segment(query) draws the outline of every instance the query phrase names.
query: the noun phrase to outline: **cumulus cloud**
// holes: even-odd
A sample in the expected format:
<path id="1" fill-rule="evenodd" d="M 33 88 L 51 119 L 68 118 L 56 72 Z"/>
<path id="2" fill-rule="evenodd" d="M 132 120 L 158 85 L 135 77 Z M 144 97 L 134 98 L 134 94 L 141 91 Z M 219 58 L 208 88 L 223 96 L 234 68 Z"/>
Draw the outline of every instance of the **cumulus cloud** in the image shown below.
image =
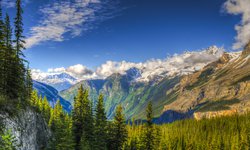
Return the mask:
<path id="1" fill-rule="evenodd" d="M 188 74 L 201 69 L 207 64 L 217 60 L 223 54 L 224 50 L 223 48 L 218 48 L 214 46 L 212 46 L 207 49 L 199 51 L 190 52 L 186 52 L 182 54 L 176 54 L 173 56 L 169 57 L 165 59 L 152 59 L 147 61 L 143 63 L 133 63 L 124 61 L 120 62 L 107 61 L 107 62 L 96 69 L 96 73 L 99 77 L 103 77 L 104 78 L 109 76 L 115 73 L 125 74 L 128 69 L 133 68 L 137 68 L 141 70 L 141 76 L 138 80 L 148 81 L 151 78 L 155 76 L 162 76 L 162 77 L 166 76 L 179 75 Z"/>
<path id="2" fill-rule="evenodd" d="M 242 16 L 240 24 L 239 24 L 235 26 L 235 30 L 237 31 L 237 36 L 235 37 L 236 41 L 233 45 L 233 49 L 239 49 L 245 46 L 250 40 L 250 1 L 248 0 L 227 0 L 224 4 L 224 9 L 230 14 L 236 15 L 240 15 Z"/>
<path id="3" fill-rule="evenodd" d="M 87 67 L 80 64 L 76 64 L 78 65 L 71 66 L 66 69 L 66 72 L 70 74 L 75 77 L 80 78 L 84 78 L 89 77 L 93 75 L 93 71 L 87 68 Z"/>
<path id="4" fill-rule="evenodd" d="M 111 17 L 113 15 L 104 12 L 106 8 L 109 2 L 106 0 L 101 1 L 97 0 L 74 0 L 70 2 L 63 0 L 61 1 L 57 1 L 51 4 L 47 5 L 39 10 L 42 16 L 42 19 L 37 26 L 32 27 L 30 30 L 30 34 L 26 40 L 26 47 L 29 48 L 47 41 L 56 41 L 58 42 L 66 40 L 66 35 L 70 35 L 70 38 L 78 36 L 82 34 L 82 32 L 87 31 L 93 28 L 93 23 L 106 19 Z M 100 16 L 100 12 L 103 12 L 101 15 Z"/>
<path id="5" fill-rule="evenodd" d="M 32 69 L 31 72 L 33 81 L 34 80 L 39 80 L 44 78 L 48 76 L 50 74 L 48 72 L 44 72 L 38 69 Z"/>
<path id="6" fill-rule="evenodd" d="M 125 61 L 119 62 L 111 61 L 107 61 L 106 63 L 101 65 L 101 66 L 96 69 L 96 71 L 95 71 L 98 76 L 104 78 L 109 76 L 115 73 L 117 73 L 124 74 L 126 70 L 127 70 L 133 67 L 138 67 L 138 64 L 130 62 Z"/>
<path id="7" fill-rule="evenodd" d="M 148 81 L 155 76 L 160 77 L 189 74 L 193 72 L 201 69 L 208 64 L 219 59 L 224 52 L 224 48 L 219 48 L 212 46 L 207 49 L 199 51 L 187 52 L 180 54 L 176 54 L 170 57 L 163 59 L 152 59 L 145 62 L 136 63 L 124 61 L 118 62 L 112 61 L 108 61 L 98 67 L 94 70 L 89 69 L 85 66 L 79 64 L 65 68 L 64 67 L 51 69 L 48 70 L 47 74 L 56 73 L 67 73 L 80 80 L 89 79 L 104 79 L 115 73 L 124 74 L 126 73 L 126 71 L 132 68 L 136 68 L 140 70 L 141 76 L 136 80 L 141 81 Z M 43 77 L 47 73 L 42 72 L 41 74 L 40 70 L 34 70 L 34 75 L 42 75 L 39 77 Z M 38 77 L 33 77 L 36 78 Z"/>

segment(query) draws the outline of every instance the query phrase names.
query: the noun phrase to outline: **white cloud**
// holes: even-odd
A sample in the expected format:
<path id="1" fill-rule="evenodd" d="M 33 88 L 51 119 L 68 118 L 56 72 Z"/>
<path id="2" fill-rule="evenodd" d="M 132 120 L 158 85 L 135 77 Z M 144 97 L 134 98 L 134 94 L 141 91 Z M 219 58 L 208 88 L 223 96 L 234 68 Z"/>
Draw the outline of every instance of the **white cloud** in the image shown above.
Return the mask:
<path id="1" fill-rule="evenodd" d="M 89 77 L 93 75 L 93 71 L 92 71 L 85 66 L 84 66 L 80 64 L 76 64 L 78 65 L 71 66 L 66 69 L 66 72 L 75 77 L 80 78 L 84 78 Z"/>
<path id="2" fill-rule="evenodd" d="M 62 1 L 58 1 L 51 4 L 47 5 L 39 10 L 42 16 L 42 19 L 37 26 L 32 27 L 30 30 L 30 36 L 26 40 L 26 47 L 29 48 L 47 41 L 56 41 L 58 42 L 66 40 L 66 34 L 72 37 L 80 36 L 83 32 L 93 28 L 92 23 L 96 22 L 101 20 L 97 14 L 100 10 L 101 12 L 104 7 L 101 5 L 105 5 L 106 1 L 92 0 L 74 0 L 70 2 L 63 0 Z M 102 18 L 105 18 L 105 13 L 102 13 Z"/>
<path id="3" fill-rule="evenodd" d="M 199 70 L 209 63 L 218 60 L 219 57 L 223 54 L 224 50 L 223 48 L 218 48 L 214 46 L 213 46 L 205 50 L 191 52 L 187 52 L 179 55 L 177 54 L 171 57 L 164 59 L 152 59 L 147 61 L 143 63 L 133 63 L 124 61 L 120 62 L 107 61 L 106 63 L 97 68 L 96 73 L 99 77 L 103 77 L 104 78 L 116 73 L 124 74 L 127 70 L 134 67 L 139 69 L 142 71 L 141 78 L 138 80 L 148 81 L 151 77 L 156 76 L 169 76 L 181 74 L 188 74 L 193 72 Z"/>
<path id="4" fill-rule="evenodd" d="M 235 37 L 236 41 L 233 46 L 233 49 L 239 49 L 245 46 L 250 40 L 250 0 L 227 0 L 224 4 L 224 9 L 229 13 L 235 15 L 240 15 L 242 16 L 241 21 L 241 23 L 235 26 L 235 30 L 237 31 L 237 36 Z"/>
<path id="5" fill-rule="evenodd" d="M 37 80 L 44 78 L 50 74 L 48 72 L 44 72 L 38 69 L 33 69 L 31 70 L 32 78 L 32 79 Z"/>
<path id="6" fill-rule="evenodd" d="M 123 61 L 121 62 L 107 61 L 106 63 L 101 65 L 101 66 L 96 69 L 96 74 L 101 77 L 104 78 L 109 76 L 113 74 L 113 73 L 117 73 L 124 74 L 126 70 L 127 70 L 133 67 L 137 67 L 138 65 L 138 64 L 130 62 Z"/>
<path id="7" fill-rule="evenodd" d="M 80 80 L 89 79 L 103 79 L 115 73 L 125 74 L 128 69 L 133 68 L 138 68 L 141 72 L 141 77 L 137 81 L 149 81 L 151 77 L 157 76 L 162 77 L 175 75 L 179 75 L 188 74 L 201 69 L 206 65 L 214 61 L 218 60 L 221 55 L 223 54 L 224 50 L 223 48 L 219 48 L 212 46 L 207 49 L 199 51 L 187 52 L 180 54 L 175 54 L 174 56 L 163 59 L 152 59 L 145 62 L 137 63 L 130 62 L 124 61 L 118 62 L 112 61 L 108 61 L 98 67 L 93 71 L 89 69 L 85 66 L 79 64 L 65 68 L 64 67 L 51 69 L 48 70 L 47 74 L 63 73 L 67 73 Z M 41 74 L 40 78 L 46 73 L 34 70 L 34 75 L 37 76 Z M 34 77 L 35 80 L 38 77 Z"/>

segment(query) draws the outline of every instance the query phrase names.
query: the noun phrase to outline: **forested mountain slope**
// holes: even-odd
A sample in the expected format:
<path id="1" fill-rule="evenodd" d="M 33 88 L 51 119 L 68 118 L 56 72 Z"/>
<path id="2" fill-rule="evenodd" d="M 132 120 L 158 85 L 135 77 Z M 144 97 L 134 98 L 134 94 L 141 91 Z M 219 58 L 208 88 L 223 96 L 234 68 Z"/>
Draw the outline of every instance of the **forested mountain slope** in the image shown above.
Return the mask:
<path id="1" fill-rule="evenodd" d="M 135 115 L 139 118 L 140 114 L 146 108 L 148 101 L 152 101 L 156 109 L 156 111 L 159 116 L 164 105 L 168 103 L 175 98 L 175 94 L 172 93 L 170 98 L 165 102 L 166 96 L 165 91 L 171 89 L 175 84 L 179 82 L 179 77 L 169 79 L 165 79 L 158 83 L 154 83 L 134 82 L 133 74 L 129 73 L 130 69 L 127 74 L 123 75 L 119 74 L 114 74 L 106 79 L 104 80 L 89 80 L 83 81 L 73 86 L 67 90 L 60 92 L 61 96 L 73 102 L 73 97 L 75 96 L 80 85 L 83 85 L 85 89 L 89 89 L 90 97 L 93 100 L 97 100 L 98 94 L 101 93 L 105 96 L 105 106 L 107 113 L 108 118 L 110 119 L 114 116 L 114 111 L 117 105 L 120 104 L 124 107 L 124 111 L 127 117 L 130 118 Z"/>

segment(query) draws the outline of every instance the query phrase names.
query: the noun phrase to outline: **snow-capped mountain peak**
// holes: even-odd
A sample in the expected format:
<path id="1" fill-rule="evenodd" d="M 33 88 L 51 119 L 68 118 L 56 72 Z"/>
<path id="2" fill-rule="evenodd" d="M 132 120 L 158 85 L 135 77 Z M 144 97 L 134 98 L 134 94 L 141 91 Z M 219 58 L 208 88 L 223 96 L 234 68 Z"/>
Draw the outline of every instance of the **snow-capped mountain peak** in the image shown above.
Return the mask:
<path id="1" fill-rule="evenodd" d="M 177 54 L 164 60 L 154 60 L 144 63 L 143 67 L 140 68 L 142 72 L 141 77 L 137 79 L 137 81 L 142 82 L 148 82 L 152 80 L 160 80 L 165 77 L 169 76 L 184 75 L 192 73 L 201 69 L 208 64 L 217 60 L 222 56 L 224 52 L 224 48 L 219 48 L 215 46 L 212 46 L 208 48 L 200 51 L 188 51 L 182 54 Z"/>
<path id="2" fill-rule="evenodd" d="M 66 73 L 53 73 L 41 74 L 37 74 L 33 73 L 32 76 L 34 80 L 47 84 L 55 88 L 59 91 L 60 91 L 64 90 L 77 83 L 78 81 L 79 80 Z"/>
<path id="3" fill-rule="evenodd" d="M 214 55 L 218 55 L 216 54 L 221 53 L 220 49 L 216 46 L 213 45 L 213 46 L 208 47 L 207 51 L 206 49 L 205 51 L 209 54 Z"/>
<path id="4" fill-rule="evenodd" d="M 58 74 L 53 74 L 49 75 L 42 79 L 43 80 L 47 81 L 45 80 L 51 80 L 53 82 L 54 81 L 55 82 L 59 82 L 66 81 L 74 83 L 77 79 L 73 77 L 66 73 L 62 73 Z"/>

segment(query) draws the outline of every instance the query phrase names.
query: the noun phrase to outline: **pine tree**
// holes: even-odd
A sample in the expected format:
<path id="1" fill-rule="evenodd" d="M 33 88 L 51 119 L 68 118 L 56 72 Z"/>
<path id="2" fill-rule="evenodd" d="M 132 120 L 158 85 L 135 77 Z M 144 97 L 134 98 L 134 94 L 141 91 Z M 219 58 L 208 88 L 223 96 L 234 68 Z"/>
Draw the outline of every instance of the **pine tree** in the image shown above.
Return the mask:
<path id="1" fill-rule="evenodd" d="M 78 90 L 77 96 L 74 99 L 74 107 L 72 111 L 72 119 L 73 123 L 72 127 L 73 137 L 74 135 L 75 148 L 76 150 L 80 150 L 80 146 L 81 146 L 80 142 L 82 137 L 83 131 L 83 108 L 83 99 L 84 95 L 83 90 L 82 84 Z"/>
<path id="2" fill-rule="evenodd" d="M 95 123 L 95 141 L 96 141 L 95 145 L 95 149 L 100 150 L 105 150 L 107 145 L 106 146 L 107 132 L 107 120 L 105 111 L 104 107 L 103 96 L 102 94 L 99 96 L 96 108 Z"/>
<path id="3" fill-rule="evenodd" d="M 84 90 L 83 105 L 83 131 L 82 138 L 85 139 L 86 139 L 86 141 L 89 145 L 91 149 L 94 149 L 94 143 L 95 145 L 94 138 L 94 121 L 92 109 L 91 104 L 89 97 L 89 95 L 88 90 Z"/>
<path id="4" fill-rule="evenodd" d="M 30 102 L 31 106 L 37 107 L 35 106 L 37 106 L 38 98 L 38 94 L 36 90 L 33 90 L 31 95 Z"/>
<path id="5" fill-rule="evenodd" d="M 19 100 L 24 100 L 27 98 L 26 91 L 26 86 L 25 82 L 26 78 L 26 69 L 24 65 L 24 55 L 22 51 L 24 49 L 25 49 L 24 45 L 25 43 L 23 33 L 23 26 L 22 17 L 23 11 L 21 5 L 21 0 L 16 0 L 16 15 L 14 23 L 15 27 L 15 41 L 14 39 L 15 47 L 15 59 L 14 63 L 16 67 L 13 71 L 15 71 L 14 74 L 16 74 L 16 79 L 14 87 L 11 87 L 16 89 L 16 95 L 13 96 L 13 98 L 19 98 Z M 21 101 L 18 102 L 21 103 Z"/>
<path id="6" fill-rule="evenodd" d="M 5 76 L 6 78 L 5 69 L 5 59 L 6 49 L 4 45 L 4 25 L 2 15 L 2 7 L 0 2 L 0 93 L 1 95 L 5 95 L 6 93 L 5 88 L 6 84 L 5 83 L 6 81 Z"/>
<path id="7" fill-rule="evenodd" d="M 60 137 L 62 141 L 59 145 L 58 148 L 59 146 L 60 150 L 69 150 L 74 149 L 74 144 L 72 132 L 72 121 L 71 117 L 67 114 L 64 115 L 62 130 L 63 129 L 62 131 L 63 133 L 62 137 Z"/>
<path id="8" fill-rule="evenodd" d="M 5 74 L 6 76 L 4 77 L 5 83 L 5 89 L 6 95 L 11 95 L 8 93 L 13 93 L 12 86 L 12 79 L 16 77 L 12 74 L 12 68 L 14 56 L 14 51 L 12 45 L 12 29 L 10 23 L 10 19 L 8 14 L 6 14 L 5 22 L 4 33 L 4 38 L 5 36 L 4 42 L 5 48 L 5 52 L 4 57 L 5 55 L 5 61 L 3 65 L 4 65 Z"/>
<path id="9" fill-rule="evenodd" d="M 54 139 L 51 141 L 49 149 L 58 150 L 64 150 L 73 149 L 74 145 L 72 138 L 71 125 L 71 119 L 68 115 L 63 112 L 63 109 L 61 105 L 59 100 L 58 100 L 51 114 L 49 125 L 50 127 L 53 132 Z"/>
<path id="10" fill-rule="evenodd" d="M 147 107 L 146 114 L 147 119 L 146 126 L 144 141 L 144 145 L 146 150 L 153 150 L 155 146 L 155 142 L 154 144 L 155 140 L 154 129 L 152 119 L 153 119 L 153 115 L 152 104 L 150 101 Z"/>
<path id="11" fill-rule="evenodd" d="M 4 52 L 5 61 L 3 64 L 5 69 L 4 70 L 5 78 L 4 76 L 5 84 L 5 95 L 9 97 L 10 98 L 14 98 L 18 91 L 14 88 L 12 87 L 17 87 L 17 82 L 16 84 L 17 78 L 17 77 L 15 73 L 16 71 L 15 58 L 15 51 L 12 45 L 12 28 L 10 24 L 10 19 L 8 14 L 6 14 L 4 26 L 4 43 L 5 47 Z"/>
<path id="12" fill-rule="evenodd" d="M 125 118 L 122 112 L 122 107 L 120 104 L 116 109 L 114 120 L 114 122 L 111 130 L 111 141 L 110 139 L 111 144 L 109 144 L 109 149 L 117 150 L 121 150 L 123 148 L 123 144 L 126 142 L 127 138 L 127 131 L 126 127 Z"/>
<path id="13" fill-rule="evenodd" d="M 92 109 L 90 100 L 89 99 L 88 91 L 87 90 L 83 90 L 83 88 L 81 85 L 79 89 L 78 88 L 78 93 L 75 99 L 74 108 L 72 112 L 73 123 L 72 130 L 74 136 L 74 140 L 76 144 L 75 147 L 75 149 L 82 149 L 82 147 L 85 147 L 83 143 L 80 141 L 84 141 L 84 143 L 88 143 L 89 146 L 92 150 L 94 146 L 94 130 L 93 125 L 94 127 L 94 121 Z"/>
<path id="14" fill-rule="evenodd" d="M 43 108 L 43 99 L 41 95 L 40 95 L 38 99 L 38 101 L 37 106 L 39 111 L 42 112 Z"/>
<path id="15" fill-rule="evenodd" d="M 5 21 L 4 26 L 4 45 L 8 48 L 12 48 L 12 28 L 10 24 L 10 18 L 8 14 L 6 13 Z"/>
<path id="16" fill-rule="evenodd" d="M 15 25 L 15 40 L 14 40 L 16 48 L 15 47 L 16 51 L 16 55 L 19 56 L 24 56 L 22 50 L 26 48 L 24 46 L 25 42 L 24 39 L 25 37 L 23 35 L 23 21 L 22 23 L 23 19 L 22 17 L 23 11 L 21 5 L 21 0 L 16 0 L 16 6 L 17 12 L 16 10 Z"/>
<path id="17" fill-rule="evenodd" d="M 46 121 L 49 122 L 51 112 L 51 108 L 48 101 L 46 95 L 43 99 L 43 105 L 42 103 L 43 107 L 42 113 Z"/>

